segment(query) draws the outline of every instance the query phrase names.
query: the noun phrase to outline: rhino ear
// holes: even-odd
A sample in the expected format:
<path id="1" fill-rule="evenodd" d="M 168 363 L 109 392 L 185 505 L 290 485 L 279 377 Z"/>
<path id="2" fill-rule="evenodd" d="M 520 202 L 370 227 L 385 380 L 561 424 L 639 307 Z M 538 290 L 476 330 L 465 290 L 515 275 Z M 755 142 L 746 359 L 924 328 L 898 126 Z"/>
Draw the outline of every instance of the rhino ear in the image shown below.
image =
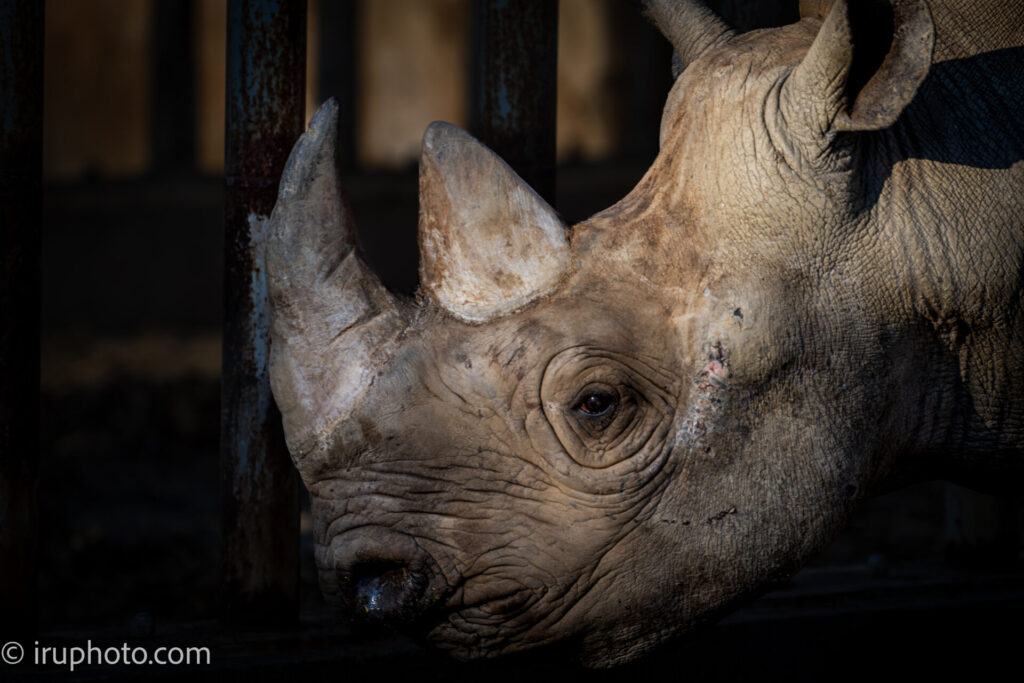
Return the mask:
<path id="1" fill-rule="evenodd" d="M 564 225 L 553 209 L 499 157 L 459 127 L 436 121 L 425 132 L 420 167 L 420 212 L 419 216 L 420 274 L 422 289 L 447 311 L 464 320 L 474 322 L 485 321 L 520 308 L 555 289 L 569 268 L 569 248 Z"/>
<path id="2" fill-rule="evenodd" d="M 674 47 L 673 72 L 674 77 L 687 66 L 713 47 L 725 43 L 735 35 L 735 31 L 730 27 L 711 10 L 698 0 L 634 0 L 645 16 Z"/>
<path id="3" fill-rule="evenodd" d="M 788 121 L 802 123 L 816 133 L 877 130 L 891 126 L 913 99 L 930 68 L 934 39 L 934 26 L 925 0 L 860 1 L 835 0 L 806 55 L 783 86 L 781 101 Z M 827 4 L 821 0 L 810 2 L 805 0 L 801 9 L 804 16 L 820 14 Z"/>

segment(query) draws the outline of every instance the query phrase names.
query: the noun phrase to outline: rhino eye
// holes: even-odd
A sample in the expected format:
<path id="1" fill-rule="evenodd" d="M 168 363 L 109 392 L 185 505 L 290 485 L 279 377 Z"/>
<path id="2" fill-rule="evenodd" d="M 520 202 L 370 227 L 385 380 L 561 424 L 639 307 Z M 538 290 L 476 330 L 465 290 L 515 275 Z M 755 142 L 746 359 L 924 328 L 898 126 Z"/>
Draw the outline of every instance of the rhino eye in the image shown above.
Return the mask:
<path id="1" fill-rule="evenodd" d="M 602 490 L 620 492 L 623 480 L 610 469 L 623 463 L 622 472 L 634 472 L 624 462 L 637 457 L 637 463 L 645 463 L 669 451 L 657 445 L 666 439 L 676 405 L 671 377 L 657 368 L 630 355 L 588 346 L 564 348 L 548 362 L 540 386 L 540 407 L 561 448 L 546 449 L 559 470 L 589 489 L 592 480 Z"/>
<path id="2" fill-rule="evenodd" d="M 617 404 L 617 398 L 608 392 L 591 390 L 583 393 L 577 401 L 575 407 L 576 411 L 587 418 L 598 418 L 609 417 L 614 410 Z"/>

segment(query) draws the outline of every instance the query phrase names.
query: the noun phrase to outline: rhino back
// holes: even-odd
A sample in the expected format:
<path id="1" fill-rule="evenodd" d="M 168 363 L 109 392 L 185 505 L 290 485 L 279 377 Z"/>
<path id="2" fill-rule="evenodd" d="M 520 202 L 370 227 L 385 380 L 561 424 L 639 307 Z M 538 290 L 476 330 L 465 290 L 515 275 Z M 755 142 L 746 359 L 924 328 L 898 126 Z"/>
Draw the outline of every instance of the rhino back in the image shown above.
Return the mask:
<path id="1" fill-rule="evenodd" d="M 888 299 L 879 305 L 917 323 L 934 354 L 920 354 L 943 367 L 946 382 L 925 393 L 922 400 L 952 404 L 951 417 L 924 429 L 923 453 L 946 451 L 949 444 L 960 444 L 940 474 L 972 484 L 987 486 L 1024 475 L 1024 398 L 1019 388 L 1024 382 L 1024 269 L 1024 101 L 1024 2 L 930 2 L 937 31 L 932 67 L 913 102 L 893 128 L 866 136 L 866 206 L 875 227 L 866 268 L 875 271 L 875 281 L 894 285 L 881 287 Z"/>

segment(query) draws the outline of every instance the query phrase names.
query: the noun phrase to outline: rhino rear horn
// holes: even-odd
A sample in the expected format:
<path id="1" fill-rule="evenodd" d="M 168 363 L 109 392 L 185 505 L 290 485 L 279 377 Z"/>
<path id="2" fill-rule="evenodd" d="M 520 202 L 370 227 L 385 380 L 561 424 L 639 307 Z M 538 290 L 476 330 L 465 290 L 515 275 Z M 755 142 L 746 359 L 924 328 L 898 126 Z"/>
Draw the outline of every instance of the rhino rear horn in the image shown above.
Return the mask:
<path id="1" fill-rule="evenodd" d="M 375 357 L 401 327 L 401 305 L 355 252 L 356 236 L 353 221 L 341 191 L 335 161 L 337 138 L 338 103 L 332 99 L 320 108 L 293 149 L 282 176 L 277 202 L 269 222 L 266 257 L 271 339 L 270 376 L 273 394 L 282 413 L 288 446 L 295 460 L 320 446 L 346 414 L 375 369 Z"/>
<path id="2" fill-rule="evenodd" d="M 787 119 L 819 135 L 832 132 L 877 130 L 891 126 L 913 99 L 930 68 L 934 41 L 934 25 L 925 0 L 892 0 L 891 6 L 888 2 L 854 2 L 835 0 L 806 55 L 784 84 L 779 100 Z M 825 2 L 806 2 L 801 11 L 812 17 L 825 8 Z"/>
<path id="3" fill-rule="evenodd" d="M 566 227 L 551 207 L 493 152 L 455 125 L 435 121 L 425 132 L 420 168 L 420 200 L 419 239 L 421 255 L 420 273 L 422 289 L 441 307 L 464 321 L 481 322 L 513 311 L 552 291 L 561 281 L 570 264 Z"/>

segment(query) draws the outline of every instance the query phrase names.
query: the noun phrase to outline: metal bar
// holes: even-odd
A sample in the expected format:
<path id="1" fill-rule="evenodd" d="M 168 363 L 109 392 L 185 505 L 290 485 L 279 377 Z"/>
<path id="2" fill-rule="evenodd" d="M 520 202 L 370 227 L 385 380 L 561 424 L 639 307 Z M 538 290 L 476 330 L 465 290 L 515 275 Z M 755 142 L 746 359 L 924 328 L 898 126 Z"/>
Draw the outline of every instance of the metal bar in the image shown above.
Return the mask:
<path id="1" fill-rule="evenodd" d="M 0 639 L 31 634 L 35 628 L 37 522 L 37 481 L 38 455 L 40 254 L 43 74 L 43 4 L 37 0 L 0 0 L 0 257 L 3 266 L 0 275 Z"/>
<path id="2" fill-rule="evenodd" d="M 267 370 L 269 345 L 263 260 L 264 219 L 270 215 L 276 196 L 277 184 L 291 148 L 304 126 L 306 0 L 231 0 L 228 7 L 226 133 L 225 309 L 222 378 L 221 449 L 222 464 L 224 617 L 233 624 L 259 627 L 296 619 L 298 606 L 299 491 L 296 474 L 284 447 L 280 415 L 271 396 Z"/>
<path id="3" fill-rule="evenodd" d="M 624 157 L 642 161 L 648 167 L 659 151 L 659 131 L 664 105 L 673 82 L 672 75 L 672 46 L 635 8 L 623 2 L 609 5 L 618 40 L 607 48 L 613 53 L 611 60 L 615 70 L 615 99 L 618 154 Z"/>
<path id="4" fill-rule="evenodd" d="M 153 94 L 152 133 L 153 166 L 155 173 L 189 173 L 195 170 L 196 125 L 195 121 L 196 89 L 196 77 L 194 65 L 194 4 L 179 0 L 155 0 L 153 7 L 152 55 L 154 87 Z"/>
<path id="5" fill-rule="evenodd" d="M 554 203 L 555 183 L 555 147 L 558 1 L 549 0 L 476 0 L 473 6 L 473 30 L 474 50 L 471 129 L 477 137 L 502 157 L 549 203 Z"/>

